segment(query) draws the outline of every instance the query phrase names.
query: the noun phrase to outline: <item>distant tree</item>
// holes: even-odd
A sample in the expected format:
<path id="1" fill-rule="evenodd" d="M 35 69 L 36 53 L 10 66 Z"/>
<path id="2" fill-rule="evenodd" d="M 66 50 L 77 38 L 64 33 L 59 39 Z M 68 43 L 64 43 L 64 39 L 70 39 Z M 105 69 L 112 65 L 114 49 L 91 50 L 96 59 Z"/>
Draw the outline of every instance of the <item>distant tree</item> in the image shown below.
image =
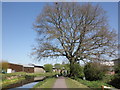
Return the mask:
<path id="1" fill-rule="evenodd" d="M 89 60 L 106 60 L 105 56 L 112 57 L 116 56 L 116 47 L 117 35 L 115 31 L 110 28 L 107 20 L 106 13 L 99 5 L 93 5 L 89 3 L 85 4 L 73 3 L 68 3 L 65 2 L 61 3 L 56 3 L 49 5 L 47 4 L 43 9 L 40 14 L 37 18 L 35 23 L 34 24 L 34 28 L 37 33 L 38 33 L 38 40 L 37 38 L 38 43 L 39 44 L 32 49 L 34 50 L 32 54 L 36 56 L 38 60 L 41 60 L 41 58 L 52 57 L 57 57 L 61 56 L 65 57 L 69 60 L 70 64 L 70 76 L 74 76 L 75 73 L 72 71 L 74 71 L 72 67 L 77 61 L 82 60 L 83 62 L 87 62 Z"/>
<path id="2" fill-rule="evenodd" d="M 44 67 L 45 71 L 48 72 L 52 72 L 53 70 L 53 65 L 49 64 L 45 64 Z"/>
<path id="3" fill-rule="evenodd" d="M 86 64 L 84 68 L 84 72 L 86 80 L 94 81 L 95 80 L 99 80 L 103 79 L 103 78 L 105 75 L 107 71 L 107 67 L 103 65 L 102 65 L 99 63 L 94 62 L 90 62 Z"/>
<path id="4" fill-rule="evenodd" d="M 0 63 L 1 67 L 0 67 L 2 70 L 0 71 L 4 70 L 3 71 L 7 72 L 8 66 L 9 68 L 9 63 L 7 61 L 3 61 L 1 62 Z"/>
<path id="5" fill-rule="evenodd" d="M 67 72 L 68 76 L 70 73 L 70 64 L 63 64 L 62 67 L 63 68 L 68 71 Z"/>
<path id="6" fill-rule="evenodd" d="M 56 64 L 53 66 L 57 69 L 61 69 L 62 68 L 61 64 Z"/>

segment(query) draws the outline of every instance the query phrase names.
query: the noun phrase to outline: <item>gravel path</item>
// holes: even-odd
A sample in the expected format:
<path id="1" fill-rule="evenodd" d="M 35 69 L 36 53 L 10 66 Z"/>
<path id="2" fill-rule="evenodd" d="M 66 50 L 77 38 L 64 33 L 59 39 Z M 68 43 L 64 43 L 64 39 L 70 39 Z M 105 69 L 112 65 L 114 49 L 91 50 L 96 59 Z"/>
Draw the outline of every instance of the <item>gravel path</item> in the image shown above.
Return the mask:
<path id="1" fill-rule="evenodd" d="M 65 78 L 63 77 L 59 77 L 56 81 L 53 87 L 54 88 L 67 88 L 66 81 L 65 83 Z"/>

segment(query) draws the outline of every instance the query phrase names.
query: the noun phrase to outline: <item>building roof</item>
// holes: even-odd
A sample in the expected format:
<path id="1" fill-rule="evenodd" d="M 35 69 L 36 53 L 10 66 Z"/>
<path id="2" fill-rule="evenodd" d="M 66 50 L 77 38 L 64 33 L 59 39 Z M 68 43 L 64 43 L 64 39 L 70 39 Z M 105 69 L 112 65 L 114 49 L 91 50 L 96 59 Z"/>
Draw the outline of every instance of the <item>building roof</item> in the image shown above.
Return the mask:
<path id="1" fill-rule="evenodd" d="M 35 65 L 34 67 L 45 68 L 42 66 L 37 66 Z"/>
<path id="2" fill-rule="evenodd" d="M 36 67 L 43 68 L 45 67 L 33 64 L 28 64 L 31 66 Z"/>
<path id="3" fill-rule="evenodd" d="M 16 65 L 23 66 L 21 64 L 9 63 L 7 64 Z"/>
<path id="4" fill-rule="evenodd" d="M 23 67 L 35 67 L 30 65 L 25 64 L 24 63 Z"/>
<path id="5" fill-rule="evenodd" d="M 29 67 L 36 67 L 43 68 L 45 67 L 33 64 L 20 64 L 10 63 L 8 64 L 20 65 L 18 66 Z"/>

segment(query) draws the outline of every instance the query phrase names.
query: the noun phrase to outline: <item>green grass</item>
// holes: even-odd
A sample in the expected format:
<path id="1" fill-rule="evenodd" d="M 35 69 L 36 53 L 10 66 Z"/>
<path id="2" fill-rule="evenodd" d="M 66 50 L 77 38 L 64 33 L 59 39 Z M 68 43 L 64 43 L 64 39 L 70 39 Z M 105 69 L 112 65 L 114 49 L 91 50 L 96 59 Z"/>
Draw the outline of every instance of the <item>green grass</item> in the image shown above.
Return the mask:
<path id="1" fill-rule="evenodd" d="M 13 72 L 15 73 L 10 73 L 2 74 L 0 75 L 5 75 L 9 76 L 14 75 L 25 75 L 27 73 L 25 72 Z"/>
<path id="2" fill-rule="evenodd" d="M 1 79 L 0 84 L 3 86 L 1 87 L 5 87 L 11 84 L 12 84 L 16 83 L 25 79 L 25 74 L 27 73 L 23 72 L 15 72 L 17 73 L 12 73 L 4 74 L 0 74 L 0 76 L 2 80 Z M 17 77 L 10 79 L 7 78 L 12 77 L 13 76 L 17 76 Z M 18 79 L 18 77 L 19 77 L 19 78 Z"/>
<path id="3" fill-rule="evenodd" d="M 88 88 L 88 87 L 82 84 L 77 81 L 70 78 L 66 78 L 65 80 L 68 88 Z"/>
<path id="4" fill-rule="evenodd" d="M 13 73 L 1 74 L 0 75 L 2 77 L 2 81 L 6 80 L 10 77 L 15 76 L 22 77 L 26 75 L 26 73 L 24 72 L 15 72 L 17 73 Z"/>
<path id="5" fill-rule="evenodd" d="M 74 79 L 81 83 L 91 88 L 101 88 L 102 85 L 114 88 L 113 86 L 108 84 L 113 78 L 115 76 L 111 75 L 105 75 L 103 79 L 101 80 L 93 81 L 83 80 L 79 78 L 76 78 Z"/>
<path id="6" fill-rule="evenodd" d="M 91 88 L 101 88 L 102 85 L 112 87 L 112 86 L 104 82 L 100 81 L 90 81 L 79 79 L 77 79 L 77 81 Z"/>
<path id="7" fill-rule="evenodd" d="M 0 81 L 0 86 L 1 84 L 3 88 L 4 87 L 8 85 L 13 84 L 25 79 L 25 77 L 32 76 L 36 77 L 37 76 L 47 76 L 48 77 L 56 75 L 56 73 L 31 73 L 19 72 L 15 72 L 15 73 L 1 74 L 0 73 L 0 77 L 2 77 L 2 81 Z M 11 79 L 7 79 L 11 77 L 12 77 L 14 78 Z M 14 75 L 15 77 L 13 77 Z M 16 76 L 17 76 L 18 77 L 16 77 Z"/>
<path id="8" fill-rule="evenodd" d="M 53 76 L 57 74 L 58 73 L 32 73 L 20 72 L 16 72 L 14 73 L 2 74 L 0 74 L 1 78 L 2 76 L 2 81 L 6 80 L 7 79 L 9 78 L 7 77 L 16 76 L 20 77 L 25 76 L 35 76 L 33 77 L 40 76 Z"/>
<path id="9" fill-rule="evenodd" d="M 19 77 L 21 78 L 17 78 L 9 80 L 5 80 L 1 82 L 0 83 L 1 84 L 3 88 L 11 84 L 19 82 L 25 79 L 25 77 Z"/>
<path id="10" fill-rule="evenodd" d="M 48 78 L 46 79 L 42 81 L 41 81 L 34 86 L 33 88 L 52 88 L 56 80 L 56 78 Z"/>
<path id="11" fill-rule="evenodd" d="M 53 73 L 55 72 L 51 73 L 28 73 L 25 75 L 32 76 L 53 76 L 57 74 L 58 73 Z"/>

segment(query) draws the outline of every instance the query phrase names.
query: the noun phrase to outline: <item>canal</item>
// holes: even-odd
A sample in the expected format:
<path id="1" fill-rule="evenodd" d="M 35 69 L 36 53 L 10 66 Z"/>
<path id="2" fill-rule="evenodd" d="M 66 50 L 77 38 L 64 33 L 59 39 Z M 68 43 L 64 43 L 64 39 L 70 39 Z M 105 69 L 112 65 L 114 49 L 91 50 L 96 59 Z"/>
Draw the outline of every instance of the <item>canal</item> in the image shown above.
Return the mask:
<path id="1" fill-rule="evenodd" d="M 26 88 L 27 89 L 31 88 L 36 84 L 39 82 L 44 80 L 45 79 L 47 78 L 45 77 L 26 77 L 26 79 L 21 81 L 7 86 L 1 89 L 4 90 L 14 90 L 22 88 Z"/>

